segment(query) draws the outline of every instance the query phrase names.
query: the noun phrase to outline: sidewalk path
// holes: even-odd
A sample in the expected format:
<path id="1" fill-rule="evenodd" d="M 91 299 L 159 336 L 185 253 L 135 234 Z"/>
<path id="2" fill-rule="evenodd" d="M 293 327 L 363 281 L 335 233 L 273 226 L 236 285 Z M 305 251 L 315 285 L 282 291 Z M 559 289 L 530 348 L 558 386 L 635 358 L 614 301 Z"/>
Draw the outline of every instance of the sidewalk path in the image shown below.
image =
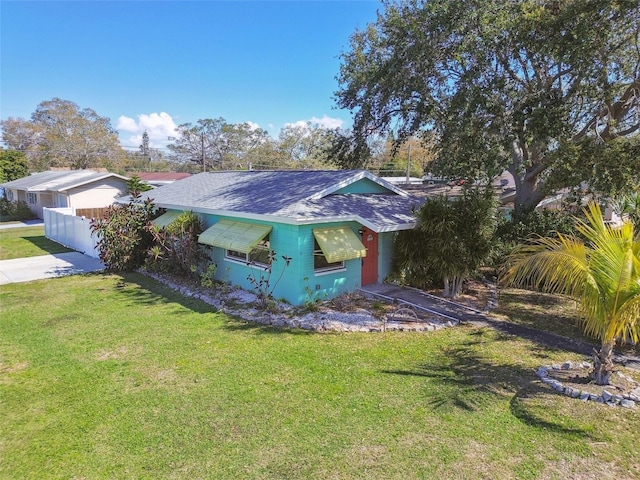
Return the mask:
<path id="1" fill-rule="evenodd" d="M 44 226 L 44 221 L 40 219 L 36 219 L 34 220 L 27 220 L 19 222 L 0 223 L 0 230 L 4 229 L 19 228 L 39 226 Z"/>
<path id="2" fill-rule="evenodd" d="M 51 255 L 47 255 L 24 258 L 5 260 L 0 261 L 0 285 L 11 283 L 26 282 L 41 279 L 57 277 L 67 275 L 99 271 L 104 269 L 102 262 L 98 259 L 93 258 L 78 252 L 70 252 Z"/>
<path id="3" fill-rule="evenodd" d="M 460 321 L 481 327 L 490 327 L 496 330 L 507 334 L 521 337 L 549 347 L 565 350 L 589 356 L 593 354 L 594 349 L 599 349 L 598 345 L 575 340 L 549 332 L 537 330 L 532 328 L 493 318 L 485 313 L 464 305 L 437 297 L 413 288 L 400 287 L 395 285 L 383 284 L 381 285 L 371 285 L 359 288 L 363 293 L 384 298 L 391 301 L 408 303 L 421 310 L 443 316 L 447 318 L 454 318 Z M 640 371 L 640 357 L 627 355 L 615 354 L 615 362 Z"/>

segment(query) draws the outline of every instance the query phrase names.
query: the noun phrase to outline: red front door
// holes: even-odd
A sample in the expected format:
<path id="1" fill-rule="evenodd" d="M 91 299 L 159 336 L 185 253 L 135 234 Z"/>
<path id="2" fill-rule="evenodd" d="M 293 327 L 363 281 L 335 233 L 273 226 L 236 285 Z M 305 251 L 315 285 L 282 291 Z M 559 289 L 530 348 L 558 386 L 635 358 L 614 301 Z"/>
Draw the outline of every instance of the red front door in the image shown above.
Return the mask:
<path id="1" fill-rule="evenodd" d="M 362 229 L 362 242 L 367 251 L 366 257 L 362 258 L 362 264 L 361 285 L 363 286 L 377 283 L 378 279 L 378 234 L 364 226 Z"/>

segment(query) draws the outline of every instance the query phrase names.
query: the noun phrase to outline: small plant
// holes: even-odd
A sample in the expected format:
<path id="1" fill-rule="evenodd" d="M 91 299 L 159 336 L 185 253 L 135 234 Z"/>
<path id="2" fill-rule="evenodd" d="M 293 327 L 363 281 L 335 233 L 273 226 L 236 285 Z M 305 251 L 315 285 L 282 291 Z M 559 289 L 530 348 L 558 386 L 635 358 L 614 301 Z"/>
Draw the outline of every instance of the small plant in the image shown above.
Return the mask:
<path id="1" fill-rule="evenodd" d="M 210 263 L 207 267 L 205 271 L 200 274 L 200 282 L 203 287 L 210 288 L 214 286 L 215 282 L 214 276 L 218 266 L 214 263 Z"/>
<path id="2" fill-rule="evenodd" d="M 247 277 L 259 300 L 262 307 L 272 311 L 276 306 L 273 295 L 275 289 L 282 278 L 285 270 L 290 264 L 292 258 L 285 255 L 281 256 L 285 263 L 285 267 L 281 270 L 280 275 L 275 282 L 271 281 L 273 263 L 277 261 L 277 255 L 275 251 L 271 250 L 268 256 L 268 264 L 266 268 L 253 268 L 257 265 L 253 262 L 247 263 L 251 268 L 251 272 Z M 260 271 L 256 277 L 256 270 Z"/>
<path id="3" fill-rule="evenodd" d="M 304 302 L 305 309 L 308 311 L 317 311 L 321 301 L 319 292 L 313 290 L 309 284 L 309 277 L 304 277 L 305 286 L 304 290 L 306 295 Z M 325 299 L 327 295 L 325 292 Z"/>

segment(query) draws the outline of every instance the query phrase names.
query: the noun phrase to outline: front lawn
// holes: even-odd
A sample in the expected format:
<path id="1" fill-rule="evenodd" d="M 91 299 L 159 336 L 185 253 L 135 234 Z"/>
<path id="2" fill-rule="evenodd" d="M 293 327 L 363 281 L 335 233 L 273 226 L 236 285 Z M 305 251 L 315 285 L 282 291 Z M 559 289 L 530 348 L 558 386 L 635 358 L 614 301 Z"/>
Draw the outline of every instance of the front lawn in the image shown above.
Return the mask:
<path id="1" fill-rule="evenodd" d="M 42 255 L 62 253 L 73 251 L 49 239 L 44 236 L 44 227 L 38 226 L 36 227 L 31 227 L 0 229 L 0 260 L 30 257 Z"/>
<path id="2" fill-rule="evenodd" d="M 538 382 L 533 369 L 542 363 L 577 358 L 485 329 L 459 327 L 428 333 L 321 334 L 271 328 L 240 321 L 212 311 L 208 305 L 179 295 L 143 276 L 87 275 L 0 286 L 0 478 L 219 478 L 333 478 L 337 479 L 488 478 L 632 478 L 640 476 L 638 433 L 640 426 L 640 412 L 574 400 L 552 393 Z"/>

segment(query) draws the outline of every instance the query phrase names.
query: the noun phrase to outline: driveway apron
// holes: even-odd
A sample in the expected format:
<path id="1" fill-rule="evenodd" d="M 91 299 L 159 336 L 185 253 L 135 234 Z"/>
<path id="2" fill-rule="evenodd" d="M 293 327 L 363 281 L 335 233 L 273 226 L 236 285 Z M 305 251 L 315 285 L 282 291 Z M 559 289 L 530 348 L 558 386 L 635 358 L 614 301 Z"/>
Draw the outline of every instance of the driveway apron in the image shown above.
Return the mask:
<path id="1" fill-rule="evenodd" d="M 93 258 L 78 252 L 70 252 L 51 255 L 47 255 L 25 258 L 5 260 L 0 261 L 0 285 L 12 283 L 26 282 L 41 279 L 51 278 L 74 274 L 93 272 L 103 270 L 104 266 L 99 259 Z"/>

